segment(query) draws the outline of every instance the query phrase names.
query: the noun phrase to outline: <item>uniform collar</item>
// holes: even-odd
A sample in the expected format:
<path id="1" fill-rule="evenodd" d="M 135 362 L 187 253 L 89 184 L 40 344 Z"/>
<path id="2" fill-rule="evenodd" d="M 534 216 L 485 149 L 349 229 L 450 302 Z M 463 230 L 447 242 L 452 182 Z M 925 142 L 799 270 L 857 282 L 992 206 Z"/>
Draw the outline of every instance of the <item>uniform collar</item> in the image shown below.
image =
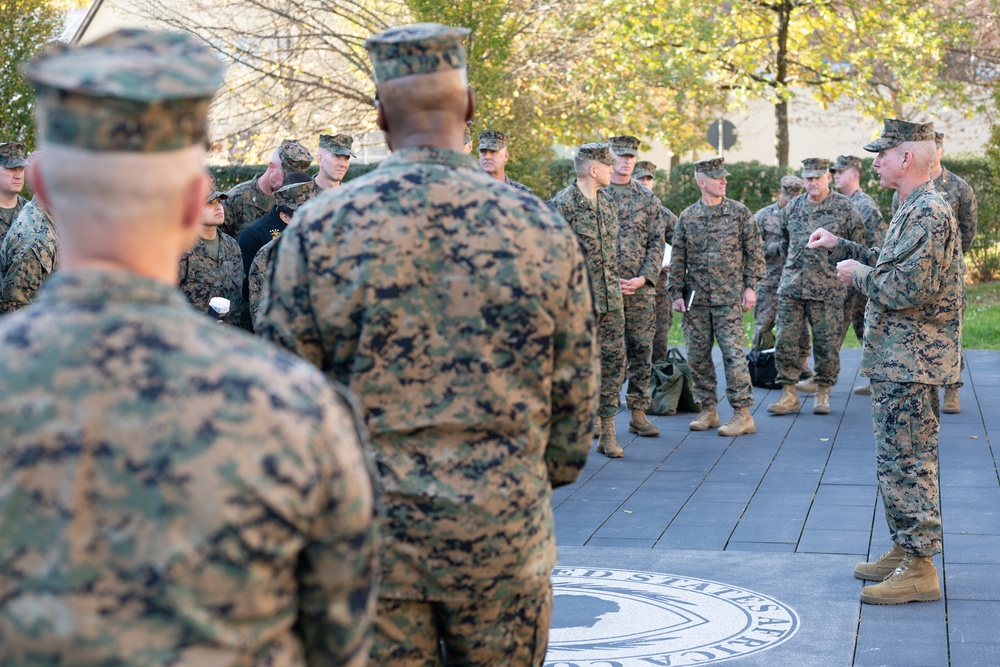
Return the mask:
<path id="1" fill-rule="evenodd" d="M 110 302 L 121 302 L 177 305 L 183 307 L 186 303 L 182 294 L 173 286 L 125 271 L 82 269 L 55 272 L 45 281 L 36 300 L 38 304 L 72 303 L 101 305 Z"/>

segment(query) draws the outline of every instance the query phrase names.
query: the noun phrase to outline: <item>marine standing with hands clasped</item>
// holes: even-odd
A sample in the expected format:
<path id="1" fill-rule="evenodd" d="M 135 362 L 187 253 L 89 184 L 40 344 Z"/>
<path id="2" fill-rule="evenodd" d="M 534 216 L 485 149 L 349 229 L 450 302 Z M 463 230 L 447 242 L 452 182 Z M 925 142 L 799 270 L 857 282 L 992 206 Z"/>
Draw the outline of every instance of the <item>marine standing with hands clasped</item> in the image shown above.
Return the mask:
<path id="1" fill-rule="evenodd" d="M 749 210 L 743 204 L 725 197 L 728 173 L 722 157 L 695 162 L 695 177 L 703 196 L 680 214 L 673 240 L 670 275 L 668 285 L 674 309 L 684 313 L 683 326 L 694 383 L 695 400 L 701 403 L 701 413 L 689 426 L 698 431 L 720 426 L 716 406 L 718 399 L 715 367 L 711 357 L 713 340 L 717 340 L 722 353 L 726 379 L 726 396 L 734 411 L 732 419 L 717 430 L 720 436 L 737 436 L 757 432 L 749 409 L 754 400 L 743 344 L 743 312 L 753 308 L 756 300 L 755 287 L 764 272 L 763 248 L 757 227 Z"/>
<path id="2" fill-rule="evenodd" d="M 656 332 L 655 286 L 659 278 L 664 252 L 665 210 L 657 196 L 632 178 L 639 142 L 638 138 L 625 135 L 610 138 L 610 149 L 615 162 L 612 170 L 611 183 L 601 189 L 616 203 L 619 226 L 617 244 L 618 266 L 624 300 L 627 387 L 626 402 L 630 411 L 629 432 L 648 437 L 659 436 L 660 430 L 648 420 L 646 413 L 651 401 L 650 383 L 654 337 Z"/>
<path id="3" fill-rule="evenodd" d="M 878 483 L 893 547 L 874 562 L 859 563 L 854 571 L 855 578 L 879 583 L 863 587 L 860 601 L 873 604 L 894 604 L 941 599 L 940 586 L 931 558 L 942 550 L 942 527 L 939 503 L 938 449 L 940 385 L 954 382 L 958 375 L 964 301 L 964 265 L 960 236 L 951 207 L 934 186 L 929 173 L 935 153 L 933 123 L 921 124 L 886 118 L 881 137 L 863 147 L 878 154 L 874 162 L 882 187 L 895 189 L 902 204 L 893 215 L 882 248 L 868 248 L 839 237 L 822 228 L 810 235 L 809 248 L 829 250 L 839 280 L 867 297 L 861 373 L 870 379 Z"/>
<path id="4" fill-rule="evenodd" d="M 261 335 L 299 353 L 332 377 L 347 383 L 361 401 L 379 471 L 385 508 L 377 628 L 372 660 L 375 665 L 541 665 L 545 655 L 552 608 L 551 571 L 557 559 L 550 490 L 573 481 L 586 461 L 597 395 L 596 326 L 584 255 L 566 222 L 537 197 L 515 189 L 482 172 L 462 150 L 465 121 L 474 117 L 474 96 L 468 85 L 463 41 L 469 30 L 426 23 L 391 28 L 365 41 L 376 77 L 377 120 L 392 154 L 373 171 L 304 205 L 281 237 L 258 322 Z"/>
<path id="5" fill-rule="evenodd" d="M 0 319 L 0 489 L 0 662 L 7 667 L 43 665 L 283 665 L 367 665 L 375 606 L 376 562 L 372 483 L 363 445 L 364 431 L 348 394 L 332 386 L 312 366 L 249 335 L 216 325 L 190 307 L 176 287 L 179 258 L 197 238 L 210 181 L 203 164 L 210 101 L 223 79 L 223 65 L 202 41 L 180 34 L 125 29 L 82 46 L 55 45 L 24 68 L 35 89 L 40 150 L 29 170 L 37 194 L 60 220 L 62 266 L 42 287 L 34 304 Z"/>

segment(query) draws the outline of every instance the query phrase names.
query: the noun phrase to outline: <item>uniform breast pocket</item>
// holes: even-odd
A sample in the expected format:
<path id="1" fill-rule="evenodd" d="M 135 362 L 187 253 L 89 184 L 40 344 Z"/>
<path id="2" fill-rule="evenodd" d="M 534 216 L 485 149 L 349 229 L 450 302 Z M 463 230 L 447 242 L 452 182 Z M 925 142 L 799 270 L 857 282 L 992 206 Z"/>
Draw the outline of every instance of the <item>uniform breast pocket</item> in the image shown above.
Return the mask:
<path id="1" fill-rule="evenodd" d="M 579 225 L 573 229 L 589 256 L 593 256 L 597 253 L 599 245 L 599 236 L 596 228 L 591 226 Z"/>

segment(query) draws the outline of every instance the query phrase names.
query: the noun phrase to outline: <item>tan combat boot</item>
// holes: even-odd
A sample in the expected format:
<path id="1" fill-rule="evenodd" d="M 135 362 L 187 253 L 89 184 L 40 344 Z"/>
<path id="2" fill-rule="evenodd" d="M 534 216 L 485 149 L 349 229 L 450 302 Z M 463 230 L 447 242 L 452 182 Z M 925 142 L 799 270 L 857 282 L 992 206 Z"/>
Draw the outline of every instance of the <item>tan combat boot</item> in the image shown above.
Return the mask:
<path id="1" fill-rule="evenodd" d="M 796 389 L 801 392 L 811 394 L 817 392 L 820 386 L 813 379 L 807 380 L 803 379 L 796 383 Z"/>
<path id="2" fill-rule="evenodd" d="M 623 450 L 617 442 L 613 419 L 609 418 L 601 420 L 601 431 L 597 452 L 603 454 L 609 458 L 622 458 L 624 454 Z"/>
<path id="3" fill-rule="evenodd" d="M 854 570 L 854 577 L 861 580 L 868 581 L 875 581 L 880 582 L 885 580 L 901 563 L 906 553 L 895 543 L 890 550 L 882 555 L 875 561 L 858 563 Z"/>
<path id="4" fill-rule="evenodd" d="M 755 423 L 748 407 L 741 407 L 735 409 L 733 417 L 724 425 L 717 430 L 720 436 L 732 437 L 746 434 L 751 434 L 756 432 Z"/>
<path id="5" fill-rule="evenodd" d="M 900 604 L 917 601 L 933 601 L 941 599 L 941 594 L 937 572 L 930 558 L 906 554 L 898 567 L 881 583 L 863 587 L 860 598 L 863 603 L 885 605 Z"/>
<path id="6" fill-rule="evenodd" d="M 857 395 L 871 395 L 871 390 L 870 383 L 865 383 L 867 384 L 860 385 L 853 390 L 853 393 Z"/>
<path id="7" fill-rule="evenodd" d="M 944 413 L 951 414 L 956 414 L 960 413 L 961 409 L 958 389 L 954 387 L 946 387 L 944 391 L 944 398 L 942 410 Z"/>
<path id="8" fill-rule="evenodd" d="M 777 402 L 772 404 L 767 408 L 767 412 L 774 414 L 781 415 L 799 411 L 801 407 L 801 403 L 798 397 L 795 385 L 786 384 L 782 386 L 782 393 Z"/>
<path id="9" fill-rule="evenodd" d="M 715 405 L 708 406 L 703 405 L 697 418 L 693 421 L 689 423 L 690 430 L 701 431 L 714 427 L 718 427 L 720 423 Z"/>
<path id="10" fill-rule="evenodd" d="M 808 362 L 808 356 L 802 356 L 800 359 L 800 379 L 808 379 L 814 376 L 814 371 L 809 367 Z"/>
<path id="11" fill-rule="evenodd" d="M 814 403 L 813 414 L 830 414 L 829 396 L 830 392 L 830 386 L 819 385 L 814 396 Z"/>
<path id="12" fill-rule="evenodd" d="M 599 439 L 601 432 L 601 426 L 602 420 L 600 416 L 597 416 L 596 421 L 595 428 L 593 432 L 593 439 Z"/>
<path id="13" fill-rule="evenodd" d="M 660 430 L 648 420 L 644 410 L 635 409 L 631 411 L 631 415 L 628 430 L 631 433 L 636 433 L 640 436 L 645 437 L 654 437 L 660 435 Z"/>

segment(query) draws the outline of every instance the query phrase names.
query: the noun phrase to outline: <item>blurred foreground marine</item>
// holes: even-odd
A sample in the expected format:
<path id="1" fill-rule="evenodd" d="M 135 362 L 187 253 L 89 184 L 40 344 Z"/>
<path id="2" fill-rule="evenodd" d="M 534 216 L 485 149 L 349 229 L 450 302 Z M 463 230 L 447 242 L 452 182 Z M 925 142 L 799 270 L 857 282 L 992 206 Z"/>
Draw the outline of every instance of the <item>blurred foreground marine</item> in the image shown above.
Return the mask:
<path id="1" fill-rule="evenodd" d="M 392 152 L 375 170 L 305 205 L 281 237 L 259 320 L 259 333 L 302 355 L 332 377 L 346 383 L 361 400 L 384 491 L 386 516 L 382 527 L 382 576 L 373 660 L 376 665 L 541 665 L 545 655 L 552 604 L 549 576 L 556 557 L 550 489 L 574 481 L 585 461 L 596 400 L 595 323 L 583 254 L 564 220 L 533 195 L 516 190 L 481 172 L 462 150 L 465 121 L 473 116 L 473 96 L 468 87 L 463 39 L 470 31 L 436 24 L 418 24 L 392 28 L 365 41 L 376 74 L 378 123 Z"/>
<path id="2" fill-rule="evenodd" d="M 214 324 L 192 309 L 174 286 L 180 254 L 194 242 L 210 181 L 202 165 L 209 103 L 222 79 L 222 65 L 206 47 L 183 34 L 119 31 L 80 48 L 59 44 L 24 68 L 36 91 L 41 150 L 30 170 L 39 195 L 59 218 L 64 260 L 61 271 L 45 283 L 35 304 L 0 320 L 0 542 L 0 665 L 245 666 L 365 665 L 369 651 L 375 599 L 375 555 L 371 480 L 351 402 L 309 365 L 250 336 Z"/>
<path id="3" fill-rule="evenodd" d="M 935 152 L 933 125 L 886 119 L 881 137 L 863 147 L 878 154 L 873 164 L 883 187 L 895 189 L 902 203 L 892 217 L 882 248 L 866 248 L 819 228 L 810 238 L 809 247 L 830 250 L 840 282 L 850 285 L 867 297 L 861 373 L 870 379 L 878 483 L 893 547 L 875 561 L 857 564 L 854 577 L 878 583 L 862 588 L 861 602 L 873 604 L 897 604 L 941 599 L 940 584 L 931 558 L 942 550 L 942 526 L 939 502 L 938 445 L 939 423 L 939 387 L 958 378 L 964 298 L 964 262 L 959 231 L 949 204 L 932 183 L 930 171 Z"/>

